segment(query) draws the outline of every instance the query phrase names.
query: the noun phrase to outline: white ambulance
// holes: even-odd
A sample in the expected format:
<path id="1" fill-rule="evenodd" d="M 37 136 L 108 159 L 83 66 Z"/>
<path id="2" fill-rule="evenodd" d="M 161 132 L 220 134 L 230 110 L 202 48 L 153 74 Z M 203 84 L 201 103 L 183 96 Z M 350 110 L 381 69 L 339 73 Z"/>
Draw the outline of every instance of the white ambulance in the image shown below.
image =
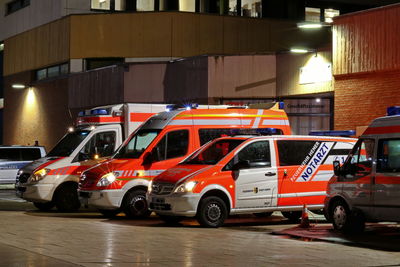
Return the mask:
<path id="1" fill-rule="evenodd" d="M 128 136 L 145 121 L 150 117 L 155 114 L 166 110 L 168 106 L 164 104 L 120 104 L 116 105 L 99 107 L 81 112 L 77 120 L 77 127 L 69 129 L 67 133 L 46 156 L 27 165 L 18 172 L 16 182 L 16 189 L 17 195 L 26 200 L 32 202 L 35 206 L 41 210 L 48 210 L 56 206 L 59 211 L 72 211 L 79 208 L 80 204 L 77 192 L 79 177 L 82 172 L 97 163 L 101 158 L 111 156 L 114 151 L 120 146 L 124 139 Z"/>
<path id="2" fill-rule="evenodd" d="M 360 137 L 359 140 L 342 166 L 341 167 L 339 162 L 335 162 L 335 176 L 330 180 L 327 190 L 327 197 L 325 201 L 325 210 L 327 218 L 331 220 L 335 229 L 346 232 L 360 232 L 364 230 L 365 222 L 389 221 L 400 222 L 400 114 L 400 107 L 392 107 L 388 109 L 388 114 L 394 113 L 396 115 L 378 118 L 374 120 Z"/>

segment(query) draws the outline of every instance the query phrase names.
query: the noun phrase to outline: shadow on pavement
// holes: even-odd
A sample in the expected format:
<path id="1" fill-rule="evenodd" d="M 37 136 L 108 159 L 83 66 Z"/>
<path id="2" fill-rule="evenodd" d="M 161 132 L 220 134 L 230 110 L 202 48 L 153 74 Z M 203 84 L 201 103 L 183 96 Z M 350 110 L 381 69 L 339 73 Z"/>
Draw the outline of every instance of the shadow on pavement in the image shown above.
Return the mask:
<path id="1" fill-rule="evenodd" d="M 281 235 L 285 237 L 298 239 L 305 241 L 319 241 L 337 243 L 350 246 L 370 248 L 375 250 L 394 251 L 400 251 L 400 224 L 367 224 L 365 231 L 366 232 L 355 235 L 344 234 L 333 230 L 332 225 L 328 224 L 314 226 L 307 229 L 296 227 L 274 232 L 271 234 Z"/>

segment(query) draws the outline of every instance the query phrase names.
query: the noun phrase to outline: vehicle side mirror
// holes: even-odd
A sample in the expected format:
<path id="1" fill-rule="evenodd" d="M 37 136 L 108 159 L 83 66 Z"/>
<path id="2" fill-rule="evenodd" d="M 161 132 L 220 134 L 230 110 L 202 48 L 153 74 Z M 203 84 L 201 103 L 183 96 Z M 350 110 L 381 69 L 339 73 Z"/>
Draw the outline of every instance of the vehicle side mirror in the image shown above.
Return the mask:
<path id="1" fill-rule="evenodd" d="M 152 165 L 150 164 L 154 161 L 154 157 L 152 153 L 153 152 L 147 152 L 143 157 L 143 161 L 142 165 Z"/>
<path id="2" fill-rule="evenodd" d="M 341 175 L 341 171 L 340 162 L 338 161 L 333 161 L 333 167 L 334 173 L 336 176 L 340 176 Z"/>
<path id="3" fill-rule="evenodd" d="M 247 160 L 243 160 L 245 161 L 240 161 L 238 162 L 232 166 L 232 170 L 235 171 L 242 169 L 246 169 L 250 168 L 250 162 Z"/>

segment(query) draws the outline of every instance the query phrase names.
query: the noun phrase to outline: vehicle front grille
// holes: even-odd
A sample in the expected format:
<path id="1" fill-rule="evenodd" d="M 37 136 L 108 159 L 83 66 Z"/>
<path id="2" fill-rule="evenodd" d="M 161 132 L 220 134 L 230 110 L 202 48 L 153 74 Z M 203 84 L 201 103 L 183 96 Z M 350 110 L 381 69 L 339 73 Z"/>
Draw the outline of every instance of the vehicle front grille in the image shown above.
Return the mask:
<path id="1" fill-rule="evenodd" d="M 19 175 L 17 175 L 16 180 L 17 184 L 18 182 L 21 183 L 26 183 L 28 180 L 31 174 L 29 173 L 23 173 Z"/>
<path id="2" fill-rule="evenodd" d="M 150 203 L 150 209 L 157 210 L 165 210 L 163 211 L 171 210 L 171 206 L 170 204 L 160 203 Z"/>
<path id="3" fill-rule="evenodd" d="M 175 186 L 175 184 L 171 183 L 165 183 L 157 182 L 153 182 L 152 187 L 152 193 L 158 195 L 163 195 L 170 194 L 174 188 Z"/>
<path id="4" fill-rule="evenodd" d="M 81 177 L 79 183 L 79 188 L 89 188 L 95 186 L 97 182 L 97 175 L 93 174 L 89 172 L 85 172 Z"/>

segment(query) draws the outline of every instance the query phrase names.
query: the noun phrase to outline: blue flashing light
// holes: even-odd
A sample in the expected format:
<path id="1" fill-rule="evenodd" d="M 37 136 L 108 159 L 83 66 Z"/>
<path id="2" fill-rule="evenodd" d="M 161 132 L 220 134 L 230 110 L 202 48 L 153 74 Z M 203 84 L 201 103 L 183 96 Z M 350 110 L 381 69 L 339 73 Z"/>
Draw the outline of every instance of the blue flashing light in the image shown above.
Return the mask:
<path id="1" fill-rule="evenodd" d="M 338 136 L 345 137 L 354 136 L 356 135 L 356 131 L 354 130 L 333 130 L 331 131 L 313 131 L 309 132 L 309 135 L 316 136 Z"/>
<path id="2" fill-rule="evenodd" d="M 78 116 L 81 117 L 85 115 L 85 113 L 86 112 L 82 111 L 78 113 Z"/>
<path id="3" fill-rule="evenodd" d="M 109 115 L 107 110 L 105 109 L 95 109 L 91 111 L 91 115 Z"/>
<path id="4" fill-rule="evenodd" d="M 284 102 L 282 101 L 283 102 L 279 102 L 279 109 L 284 109 Z"/>
<path id="5" fill-rule="evenodd" d="M 388 107 L 387 110 L 387 116 L 389 116 L 400 115 L 400 106 L 390 106 L 392 107 Z"/>
<path id="6" fill-rule="evenodd" d="M 233 128 L 235 129 L 231 129 L 230 134 L 231 136 L 238 135 L 255 135 L 259 136 L 270 135 L 281 135 L 283 134 L 282 130 L 274 128 L 258 128 L 254 129 L 250 128 Z"/>

